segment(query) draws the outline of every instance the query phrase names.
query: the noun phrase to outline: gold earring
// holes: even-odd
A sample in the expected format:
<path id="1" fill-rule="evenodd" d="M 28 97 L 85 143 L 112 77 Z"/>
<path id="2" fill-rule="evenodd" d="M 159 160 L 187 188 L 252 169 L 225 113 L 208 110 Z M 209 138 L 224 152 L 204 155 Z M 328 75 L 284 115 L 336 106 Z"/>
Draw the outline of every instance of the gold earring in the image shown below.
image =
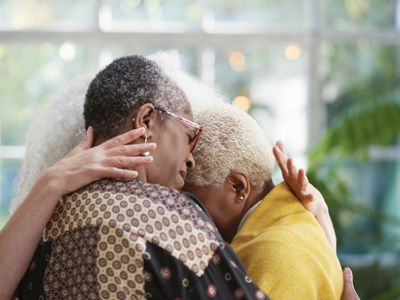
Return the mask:
<path id="1" fill-rule="evenodd" d="M 239 197 L 240 200 L 244 200 L 244 196 L 242 195 L 240 196 Z"/>
<path id="2" fill-rule="evenodd" d="M 149 153 L 151 152 L 147 151 L 143 153 L 142 152 L 142 156 L 148 156 L 151 154 Z M 144 143 L 146 144 L 147 142 L 147 138 L 148 140 L 147 134 L 145 134 L 145 139 Z"/>

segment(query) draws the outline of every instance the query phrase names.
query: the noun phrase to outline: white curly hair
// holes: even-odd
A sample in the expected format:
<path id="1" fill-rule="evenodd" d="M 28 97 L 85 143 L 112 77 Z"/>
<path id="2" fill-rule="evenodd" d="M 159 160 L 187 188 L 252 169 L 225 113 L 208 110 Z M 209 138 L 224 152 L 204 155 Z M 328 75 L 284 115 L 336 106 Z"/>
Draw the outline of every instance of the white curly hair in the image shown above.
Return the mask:
<path id="1" fill-rule="evenodd" d="M 238 171 L 243 173 L 248 176 L 250 183 L 254 186 L 261 187 L 266 181 L 271 179 L 275 161 L 272 152 L 272 147 L 261 128 L 252 117 L 238 108 L 226 103 L 216 103 L 211 106 L 203 108 L 196 116 L 197 121 L 205 125 L 202 133 L 193 154 L 196 162 L 196 168 L 192 170 L 188 173 L 187 182 L 200 186 L 218 186 L 222 184 L 231 171 Z"/>
<path id="2" fill-rule="evenodd" d="M 55 95 L 46 107 L 38 116 L 29 128 L 27 132 L 25 141 L 26 149 L 22 166 L 14 192 L 15 196 L 12 201 L 10 207 L 10 212 L 13 213 L 27 195 L 40 174 L 47 168 L 59 161 L 79 143 L 85 133 L 85 126 L 83 118 L 83 105 L 87 88 L 94 76 L 92 74 L 79 76 L 70 83 L 68 87 Z"/>
<path id="3" fill-rule="evenodd" d="M 52 99 L 47 106 L 39 115 L 36 121 L 32 123 L 27 132 L 25 146 L 26 144 L 26 150 L 22 167 L 15 186 L 14 197 L 10 206 L 10 211 L 12 214 L 25 198 L 41 173 L 47 168 L 60 160 L 78 144 L 85 134 L 85 130 L 83 114 L 83 108 L 86 92 L 89 85 L 95 74 L 91 74 L 78 77 L 69 84 L 67 88 L 57 94 Z M 195 116 L 198 110 L 214 101 L 222 102 L 224 98 L 218 91 L 185 72 L 182 58 L 176 50 L 160 51 L 147 57 L 157 63 L 163 70 L 183 91 L 189 99 Z"/>
<path id="4" fill-rule="evenodd" d="M 178 51 L 174 50 L 170 50 L 166 51 L 160 51 L 146 57 L 156 62 L 163 70 L 178 86 L 186 95 L 191 105 L 194 119 L 197 122 L 196 118 L 198 113 L 203 109 L 217 102 L 226 102 L 228 101 L 226 97 L 217 87 L 209 85 L 208 84 L 185 71 L 186 67 L 185 62 L 185 58 L 180 55 Z"/>

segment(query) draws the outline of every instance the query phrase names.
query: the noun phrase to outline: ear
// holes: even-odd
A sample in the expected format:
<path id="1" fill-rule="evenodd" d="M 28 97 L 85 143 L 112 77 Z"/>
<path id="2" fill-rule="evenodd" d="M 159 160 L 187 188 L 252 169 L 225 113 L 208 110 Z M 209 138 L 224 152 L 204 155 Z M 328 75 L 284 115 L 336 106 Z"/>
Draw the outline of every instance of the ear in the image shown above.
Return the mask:
<path id="1" fill-rule="evenodd" d="M 137 108 L 133 115 L 134 121 L 134 127 L 137 128 L 144 127 L 146 131 L 147 136 L 150 137 L 151 135 L 152 127 L 156 124 L 157 118 L 156 110 L 155 109 L 154 105 L 150 103 L 147 103 Z"/>
<path id="2" fill-rule="evenodd" d="M 250 183 L 248 177 L 244 174 L 240 172 L 233 171 L 227 176 L 226 181 L 232 191 L 232 192 L 236 193 L 235 202 L 243 204 L 245 204 L 249 196 L 251 189 Z"/>

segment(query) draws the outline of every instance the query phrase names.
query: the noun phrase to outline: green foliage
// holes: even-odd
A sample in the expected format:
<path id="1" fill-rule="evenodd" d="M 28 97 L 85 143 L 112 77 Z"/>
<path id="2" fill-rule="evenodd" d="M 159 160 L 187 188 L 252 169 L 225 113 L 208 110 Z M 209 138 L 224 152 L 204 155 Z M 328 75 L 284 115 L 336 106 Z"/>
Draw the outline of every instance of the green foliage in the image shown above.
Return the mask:
<path id="1" fill-rule="evenodd" d="M 369 263 L 357 264 L 350 260 L 344 262 L 353 268 L 356 288 L 362 299 L 384 300 L 389 299 L 400 299 L 400 220 L 397 210 L 384 209 L 387 201 L 398 202 L 398 191 L 396 179 L 399 174 L 399 163 L 392 160 L 372 161 L 369 152 L 372 146 L 386 147 L 398 144 L 400 133 L 400 75 L 398 66 L 399 48 L 392 45 L 378 45 L 367 42 L 363 45 L 327 44 L 329 67 L 324 79 L 324 86 L 334 86 L 339 93 L 327 96 L 328 128 L 320 140 L 309 153 L 309 178 L 323 194 L 329 206 L 337 235 L 339 254 L 355 254 L 368 259 Z M 389 255 L 393 258 L 390 264 L 384 263 L 383 255 Z M 393 195 L 389 189 L 396 191 Z"/>
<path id="2" fill-rule="evenodd" d="M 348 109 L 343 111 L 328 129 L 320 141 L 309 154 L 310 169 L 308 173 L 310 180 L 323 194 L 330 208 L 330 212 L 337 232 L 339 252 L 358 253 L 375 253 L 376 257 L 370 265 L 359 267 L 353 267 L 355 275 L 355 284 L 361 298 L 370 298 L 378 300 L 395 299 L 400 299 L 400 257 L 399 236 L 395 234 L 389 234 L 385 228 L 392 227 L 394 232 L 399 232 L 400 226 L 400 219 L 364 202 L 360 201 L 354 193 L 354 185 L 356 181 L 345 172 L 349 169 L 356 168 L 361 164 L 370 164 L 368 151 L 371 146 L 388 146 L 393 144 L 397 141 L 400 134 L 400 97 L 393 96 L 382 100 L 365 101 L 351 105 Z M 389 253 L 394 255 L 394 264 L 382 267 L 381 262 L 382 253 Z"/>
<path id="3" fill-rule="evenodd" d="M 374 145 L 385 146 L 393 144 L 400 135 L 400 96 L 380 101 L 376 100 L 366 103 L 360 103 L 356 104 L 340 115 L 340 116 L 329 129 L 315 148 L 310 153 L 310 163 L 317 164 L 330 155 L 335 155 L 341 157 L 346 157 L 353 156 L 366 159 L 369 147 Z"/>

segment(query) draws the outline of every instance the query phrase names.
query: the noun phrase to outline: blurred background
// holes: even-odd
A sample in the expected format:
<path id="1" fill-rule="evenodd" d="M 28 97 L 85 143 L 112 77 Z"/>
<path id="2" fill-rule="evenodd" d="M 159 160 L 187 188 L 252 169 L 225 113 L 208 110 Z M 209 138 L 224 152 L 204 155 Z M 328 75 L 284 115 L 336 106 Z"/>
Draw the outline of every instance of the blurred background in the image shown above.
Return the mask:
<path id="1" fill-rule="evenodd" d="M 95 71 L 122 55 L 151 53 L 161 49 L 177 49 L 184 57 L 188 71 L 206 81 L 217 85 L 233 103 L 255 117 L 271 140 L 281 139 L 286 143 L 288 150 L 308 172 L 310 178 L 326 197 L 337 230 L 339 255 L 342 263 L 353 267 L 356 287 L 362 299 L 400 299 L 400 4 L 400 0 L 209 0 L 197 1 L 175 0 L 0 0 L 0 229 L 7 220 L 14 184 L 23 158 L 25 133 L 30 123 L 51 97 L 77 75 Z"/>

